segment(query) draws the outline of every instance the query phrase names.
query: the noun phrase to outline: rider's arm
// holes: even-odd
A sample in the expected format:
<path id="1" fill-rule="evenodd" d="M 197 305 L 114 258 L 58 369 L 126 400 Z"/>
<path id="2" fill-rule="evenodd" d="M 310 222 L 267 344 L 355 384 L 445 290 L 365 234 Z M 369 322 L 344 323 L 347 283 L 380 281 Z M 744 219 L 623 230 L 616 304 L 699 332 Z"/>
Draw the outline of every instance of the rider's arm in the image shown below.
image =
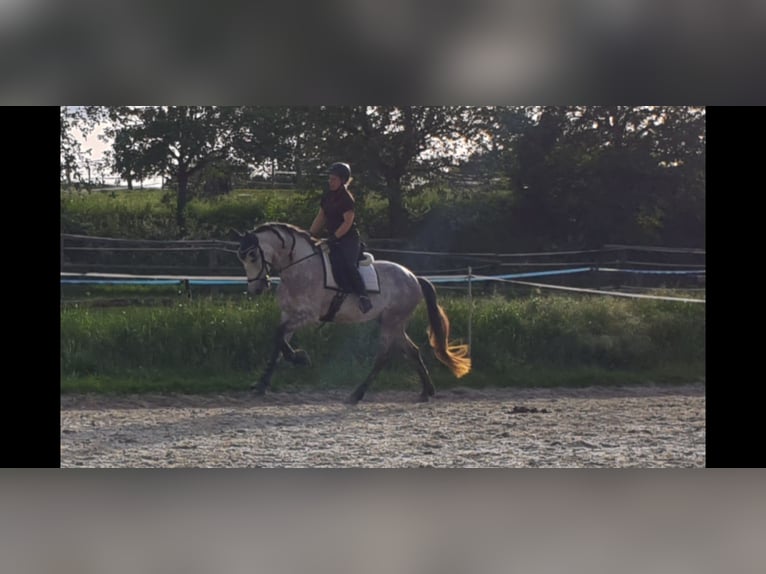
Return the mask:
<path id="1" fill-rule="evenodd" d="M 348 232 L 352 225 L 354 220 L 355 214 L 353 210 L 350 210 L 343 213 L 344 221 L 336 231 L 335 236 L 339 239 L 341 238 Z"/>
<path id="2" fill-rule="evenodd" d="M 323 209 L 320 207 L 319 211 L 310 227 L 310 235 L 317 236 L 325 225 L 326 219 Z"/>

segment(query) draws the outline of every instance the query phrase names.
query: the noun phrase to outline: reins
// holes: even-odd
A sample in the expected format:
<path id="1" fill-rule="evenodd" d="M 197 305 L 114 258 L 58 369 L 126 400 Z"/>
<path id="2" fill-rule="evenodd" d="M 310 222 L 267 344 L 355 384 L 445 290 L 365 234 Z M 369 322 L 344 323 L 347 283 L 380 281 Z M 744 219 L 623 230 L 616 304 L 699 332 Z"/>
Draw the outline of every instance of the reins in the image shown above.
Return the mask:
<path id="1" fill-rule="evenodd" d="M 281 272 L 305 260 L 315 256 L 319 254 L 318 250 L 308 255 L 303 257 L 300 259 L 289 264 L 281 269 L 277 270 L 277 271 Z"/>
<path id="2" fill-rule="evenodd" d="M 273 271 L 282 272 L 289 268 L 315 256 L 321 252 L 319 247 L 307 240 L 313 252 L 301 258 L 296 261 L 292 261 L 297 239 L 295 232 L 291 229 L 285 228 L 292 238 L 292 243 L 289 255 L 291 263 L 280 269 L 276 269 L 273 264 L 267 261 L 264 256 L 262 248 L 258 245 L 258 249 L 262 263 L 261 270 L 254 279 L 247 278 L 248 283 L 256 281 L 262 278 L 265 271 L 267 275 Z M 276 229 L 268 226 L 268 230 L 274 233 L 279 238 L 282 243 L 282 248 L 286 247 L 284 238 L 278 233 Z"/>

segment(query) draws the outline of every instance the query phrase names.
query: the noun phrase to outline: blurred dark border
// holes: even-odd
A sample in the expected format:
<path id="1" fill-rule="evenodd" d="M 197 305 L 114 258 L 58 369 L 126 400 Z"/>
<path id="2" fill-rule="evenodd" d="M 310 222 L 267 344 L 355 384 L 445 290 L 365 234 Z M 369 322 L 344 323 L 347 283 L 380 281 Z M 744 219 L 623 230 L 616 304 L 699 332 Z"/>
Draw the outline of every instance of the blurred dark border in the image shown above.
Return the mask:
<path id="1" fill-rule="evenodd" d="M 766 559 L 766 500 L 763 496 L 764 470 L 521 470 L 517 471 L 421 470 L 383 471 L 346 470 L 267 471 L 35 470 L 0 470 L 0 569 L 17 574 L 98 574 L 246 572 L 323 574 L 412 572 L 419 574 L 480 574 L 564 572 L 575 574 L 670 572 L 676 574 L 761 573 Z"/>
<path id="2" fill-rule="evenodd" d="M 73 0 L 66 3 L 36 0 L 4 3 L 0 19 L 0 104 L 226 104 L 404 104 L 674 104 L 678 105 L 759 104 L 766 101 L 766 78 L 763 74 L 761 54 L 766 53 L 766 10 L 760 0 L 737 0 L 730 2 L 671 0 L 656 4 L 627 0 L 590 0 L 576 4 L 567 1 L 497 0 L 426 2 L 345 0 L 316 3 L 210 3 Z"/>

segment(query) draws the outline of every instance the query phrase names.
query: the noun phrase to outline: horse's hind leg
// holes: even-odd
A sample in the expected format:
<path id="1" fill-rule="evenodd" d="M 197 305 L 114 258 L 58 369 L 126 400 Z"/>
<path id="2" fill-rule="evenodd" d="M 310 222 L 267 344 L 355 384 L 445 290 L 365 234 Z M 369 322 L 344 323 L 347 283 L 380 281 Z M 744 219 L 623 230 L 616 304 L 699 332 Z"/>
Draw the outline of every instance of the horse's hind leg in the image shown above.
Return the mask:
<path id="1" fill-rule="evenodd" d="M 382 334 L 379 349 L 372 370 L 365 379 L 351 394 L 347 399 L 347 403 L 351 404 L 355 404 L 363 398 L 370 385 L 388 361 L 390 357 L 391 346 L 392 340 Z"/>
<path id="2" fill-rule="evenodd" d="M 427 369 L 423 361 L 422 356 L 418 347 L 409 337 L 405 332 L 402 341 L 403 350 L 406 356 L 415 362 L 422 385 L 422 391 L 419 397 L 419 401 L 426 402 L 429 400 L 429 396 L 435 395 L 435 389 Z"/>

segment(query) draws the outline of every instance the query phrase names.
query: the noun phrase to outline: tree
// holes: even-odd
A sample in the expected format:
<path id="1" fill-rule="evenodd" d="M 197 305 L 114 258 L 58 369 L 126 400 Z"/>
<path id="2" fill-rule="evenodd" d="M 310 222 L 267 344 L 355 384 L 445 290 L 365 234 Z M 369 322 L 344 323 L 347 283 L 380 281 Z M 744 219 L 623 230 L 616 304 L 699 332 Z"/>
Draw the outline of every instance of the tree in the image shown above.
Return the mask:
<path id="1" fill-rule="evenodd" d="M 419 178 L 428 177 L 447 167 L 456 165 L 455 153 L 461 142 L 471 139 L 482 125 L 477 120 L 478 108 L 462 107 L 398 106 L 342 106 L 338 107 L 322 107 L 312 110 L 303 109 L 301 117 L 306 128 L 300 141 L 302 151 L 325 166 L 334 161 L 348 161 L 352 166 L 352 173 L 364 181 L 364 187 L 382 192 L 388 201 L 389 234 L 400 235 L 406 231 L 407 215 L 404 206 L 404 193 Z"/>
<path id="2" fill-rule="evenodd" d="M 136 139 L 137 135 L 134 130 L 122 128 L 115 132 L 113 147 L 113 168 L 118 175 L 127 182 L 128 189 L 133 190 L 133 180 L 142 181 L 147 176 L 146 171 L 148 167 L 148 163 L 145 159 L 147 151 L 144 140 Z"/>
<path id="3" fill-rule="evenodd" d="M 60 108 L 60 132 L 61 180 L 66 181 L 68 186 L 71 186 L 73 176 L 77 167 L 77 157 L 80 152 L 79 142 L 76 141 L 72 133 L 74 120 L 72 113 L 65 105 Z"/>
<path id="4" fill-rule="evenodd" d="M 704 237 L 704 207 L 699 199 L 704 196 L 704 125 L 698 109 L 669 107 L 591 106 L 532 108 L 528 110 L 532 121 L 511 150 L 512 158 L 508 163 L 510 179 L 518 193 L 517 217 L 551 246 L 565 245 L 597 247 L 606 242 L 657 242 L 665 240 L 698 244 Z M 686 213 L 684 225 L 672 221 Z M 684 227 L 683 233 L 673 233 L 673 227 Z M 688 190 L 684 198 L 678 190 Z M 689 207 L 693 207 L 693 216 L 688 215 Z"/>
<path id="5" fill-rule="evenodd" d="M 67 186 L 71 186 L 74 180 L 78 185 L 82 179 L 84 162 L 89 152 L 83 150 L 80 141 L 77 136 L 77 132 L 83 135 L 87 135 L 90 125 L 84 108 L 71 106 L 60 106 L 60 153 L 61 163 L 60 167 L 61 181 L 66 181 Z"/>
<path id="6" fill-rule="evenodd" d="M 106 118 L 104 108 L 96 106 L 61 106 L 60 111 L 60 137 L 61 181 L 65 181 L 69 187 L 74 181 L 76 186 L 83 180 L 84 170 L 90 166 L 91 149 L 82 150 L 81 139 L 87 136 Z"/>
<path id="7" fill-rule="evenodd" d="M 475 120 L 479 127 L 476 133 L 472 152 L 462 169 L 464 173 L 474 174 L 488 182 L 496 182 L 500 178 L 507 177 L 509 171 L 509 163 L 514 157 L 512 152 L 515 144 L 531 123 L 530 117 L 523 106 L 493 106 L 478 109 L 475 113 Z"/>
<path id="8" fill-rule="evenodd" d="M 189 197 L 190 178 L 211 164 L 222 162 L 234 164 L 262 157 L 269 146 L 262 135 L 264 122 L 271 127 L 272 123 L 259 121 L 259 108 L 199 106 L 173 106 L 169 107 L 115 108 L 110 111 L 112 122 L 111 132 L 114 138 L 115 168 L 126 178 L 159 175 L 175 181 L 177 188 L 176 219 L 179 236 L 186 234 L 185 213 Z M 271 116 L 266 112 L 265 117 L 270 120 Z"/>

